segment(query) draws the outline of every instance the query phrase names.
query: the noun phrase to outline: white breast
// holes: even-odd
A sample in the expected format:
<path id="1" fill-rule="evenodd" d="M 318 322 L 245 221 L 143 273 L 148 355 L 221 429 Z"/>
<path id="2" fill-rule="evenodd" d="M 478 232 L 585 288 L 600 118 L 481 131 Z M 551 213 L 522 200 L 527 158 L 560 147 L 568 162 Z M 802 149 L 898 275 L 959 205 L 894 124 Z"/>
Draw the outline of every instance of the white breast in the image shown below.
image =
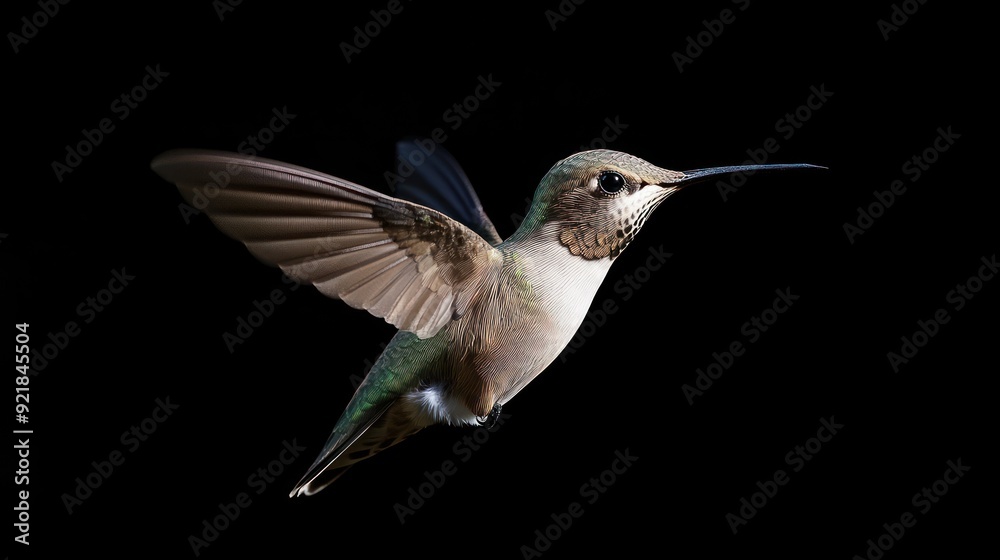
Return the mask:
<path id="1" fill-rule="evenodd" d="M 500 403 L 506 403 L 537 375 L 556 359 L 572 338 L 584 320 L 596 293 L 603 282 L 611 265 L 610 258 L 590 260 L 571 254 L 567 248 L 556 241 L 554 232 L 543 229 L 537 236 L 520 242 L 517 249 L 524 273 L 530 280 L 535 301 L 540 312 L 532 319 L 537 322 L 531 328 L 533 339 L 531 343 L 534 348 L 531 358 L 524 363 L 525 369 L 520 378 L 500 399 Z"/>

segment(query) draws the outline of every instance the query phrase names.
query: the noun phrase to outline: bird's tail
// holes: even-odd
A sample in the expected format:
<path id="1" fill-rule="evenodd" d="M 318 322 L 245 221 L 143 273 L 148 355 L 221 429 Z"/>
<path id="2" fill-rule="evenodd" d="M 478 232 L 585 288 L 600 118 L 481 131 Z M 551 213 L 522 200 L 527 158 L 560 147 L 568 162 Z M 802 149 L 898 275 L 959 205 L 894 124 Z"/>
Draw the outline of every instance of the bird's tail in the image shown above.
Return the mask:
<path id="1" fill-rule="evenodd" d="M 354 464 L 370 457 L 383 450 L 395 445 L 419 431 L 423 427 L 414 423 L 412 417 L 397 401 L 386 407 L 364 425 L 353 425 L 358 429 L 351 430 L 351 426 L 337 426 L 318 458 L 291 492 L 290 497 L 313 495 L 332 483 Z"/>

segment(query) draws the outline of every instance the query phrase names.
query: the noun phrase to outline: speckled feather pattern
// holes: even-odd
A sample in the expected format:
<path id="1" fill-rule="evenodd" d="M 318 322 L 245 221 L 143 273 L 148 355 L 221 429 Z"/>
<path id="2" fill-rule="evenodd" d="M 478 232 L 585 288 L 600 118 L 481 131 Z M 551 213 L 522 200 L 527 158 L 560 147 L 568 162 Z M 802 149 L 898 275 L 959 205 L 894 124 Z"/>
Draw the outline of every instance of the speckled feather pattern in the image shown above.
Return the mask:
<path id="1" fill-rule="evenodd" d="M 545 205 L 549 210 L 544 220 L 560 222 L 559 242 L 574 254 L 589 259 L 616 258 L 633 239 L 653 210 L 675 190 L 656 186 L 675 182 L 685 177 L 683 173 L 659 168 L 635 156 L 606 150 L 595 150 L 576 154 L 557 164 L 545 178 L 555 186 L 543 185 L 538 190 L 552 197 Z M 598 196 L 587 185 L 604 171 L 617 171 L 625 177 L 631 191 L 628 196 L 605 198 Z"/>

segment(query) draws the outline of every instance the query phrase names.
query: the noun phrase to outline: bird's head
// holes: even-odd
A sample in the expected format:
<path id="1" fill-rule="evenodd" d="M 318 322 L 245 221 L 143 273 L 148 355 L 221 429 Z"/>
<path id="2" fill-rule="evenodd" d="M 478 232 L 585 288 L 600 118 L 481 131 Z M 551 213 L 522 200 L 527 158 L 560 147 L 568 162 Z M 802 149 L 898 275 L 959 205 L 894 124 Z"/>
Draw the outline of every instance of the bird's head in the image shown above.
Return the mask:
<path id="1" fill-rule="evenodd" d="M 631 241 L 655 209 L 669 196 L 688 186 L 703 182 L 712 177 L 730 173 L 817 167 L 806 164 L 746 165 L 682 171 L 663 169 L 635 156 L 611 150 L 592 150 L 575 154 L 555 164 L 542 179 L 536 191 L 530 210 L 516 236 L 524 236 L 543 229 L 553 230 L 559 242 L 573 254 L 590 260 L 608 258 L 615 259 Z"/>

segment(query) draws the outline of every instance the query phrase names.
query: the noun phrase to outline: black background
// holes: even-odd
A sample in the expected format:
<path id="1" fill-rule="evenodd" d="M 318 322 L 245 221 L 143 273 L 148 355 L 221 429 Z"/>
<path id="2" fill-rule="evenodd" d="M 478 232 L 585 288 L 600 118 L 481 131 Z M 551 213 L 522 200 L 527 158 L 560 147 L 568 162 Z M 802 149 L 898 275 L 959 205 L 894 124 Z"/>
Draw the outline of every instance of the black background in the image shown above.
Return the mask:
<path id="1" fill-rule="evenodd" d="M 386 2 L 321 8 L 309 3 L 244 2 L 220 19 L 210 1 L 181 6 L 67 4 L 28 43 L 7 50 L 7 166 L 16 170 L 3 192 L 2 288 L 15 322 L 29 322 L 33 347 L 39 350 L 71 320 L 81 329 L 31 380 L 30 548 L 12 544 L 13 556 L 60 550 L 120 557 L 193 557 L 189 539 L 243 491 L 253 500 L 199 555 L 215 559 L 270 552 L 284 557 L 409 554 L 517 559 L 574 501 L 584 512 L 543 551 L 544 558 L 652 552 L 678 557 L 852 558 L 908 511 L 918 519 L 883 557 L 924 558 L 932 550 L 962 558 L 992 526 L 993 482 L 987 450 L 987 385 L 996 372 L 996 280 L 958 311 L 945 297 L 997 252 L 992 177 L 974 155 L 988 142 L 986 79 L 963 68 L 977 65 L 981 17 L 956 3 L 928 1 L 885 41 L 877 23 L 894 12 L 890 1 L 853 9 L 834 3 L 704 3 L 689 7 L 589 0 L 553 28 L 544 12 L 560 8 L 555 0 L 526 9 L 494 4 L 445 7 L 409 1 L 349 63 L 341 50 Z M 661 207 L 614 266 L 593 307 L 609 299 L 617 308 L 566 361 L 558 360 L 503 410 L 510 416 L 471 457 L 453 448 L 474 429 L 433 428 L 357 467 L 318 497 L 291 500 L 286 494 L 312 461 L 353 391 L 351 382 L 393 334 L 393 327 L 306 287 L 294 290 L 199 215 L 185 223 L 177 190 L 148 170 L 154 155 L 177 146 L 233 150 L 283 107 L 296 116 L 259 155 L 324 171 L 384 191 L 397 140 L 445 128 L 445 147 L 461 162 L 503 237 L 548 167 L 601 136 L 608 119 L 628 126 L 608 145 L 673 170 L 737 164 L 774 136 L 781 148 L 769 161 L 827 165 L 830 171 L 754 177 L 725 202 L 713 182 L 675 196 Z M 693 405 L 681 390 L 722 351 L 786 288 L 800 297 Z M 232 355 L 221 338 L 275 288 L 288 298 Z M 951 319 L 910 362 L 894 372 L 886 357 L 941 307 Z M 401 525 L 394 507 L 446 460 L 458 461 L 457 471 Z M 842 228 L 899 178 L 908 189 L 852 244 Z M 726 518 L 781 468 L 790 480 L 734 535 Z M 60 182 L 51 167 L 105 117 L 116 127 Z M 680 72 L 671 58 L 726 8 L 737 18 Z M 958 459 L 972 468 L 924 515 L 910 501 Z M 784 458 L 832 416 L 844 428 L 796 473 Z M 293 441 L 307 450 L 258 495 L 247 479 Z M 87 324 L 76 309 L 123 268 L 135 279 Z M 120 439 L 167 397 L 180 407 L 133 452 Z M 901 166 L 933 144 L 940 126 L 961 135 L 916 182 Z M 110 105 L 141 82 L 148 65 L 170 74 L 122 121 Z M 126 460 L 69 514 L 65 498 L 116 449 Z M 660 247 L 674 255 L 628 299 L 613 287 Z M 616 449 L 639 458 L 591 505 L 580 487 L 613 465 Z M 775 123 L 808 101 L 812 85 L 833 93 L 789 139 L 782 138 Z M 455 130 L 443 113 L 491 76 L 499 85 Z M 7 4 L 3 30 L 15 33 L 39 8 L 34 1 Z"/>

